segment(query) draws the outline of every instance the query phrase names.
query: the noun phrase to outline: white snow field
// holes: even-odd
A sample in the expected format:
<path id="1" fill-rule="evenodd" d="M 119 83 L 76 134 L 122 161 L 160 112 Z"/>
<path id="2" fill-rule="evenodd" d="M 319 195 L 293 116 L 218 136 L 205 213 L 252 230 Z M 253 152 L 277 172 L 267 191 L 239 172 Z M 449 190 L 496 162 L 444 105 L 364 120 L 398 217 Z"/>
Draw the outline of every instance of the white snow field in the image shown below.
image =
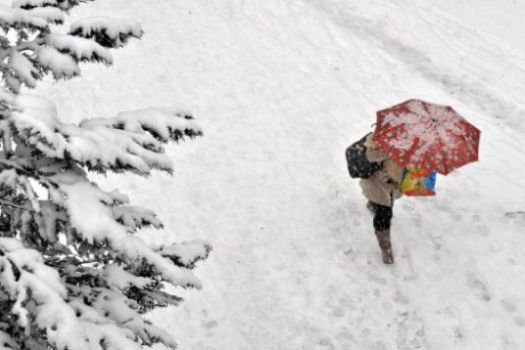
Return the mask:
<path id="1" fill-rule="evenodd" d="M 138 107 L 172 105 L 190 109 L 205 132 L 204 137 L 168 148 L 177 167 L 173 177 L 158 173 L 148 179 L 132 176 L 111 176 L 104 180 L 104 187 L 120 187 L 135 203 L 156 210 L 167 229 L 143 233 L 150 242 L 164 243 L 201 238 L 213 243 L 214 252 L 196 271 L 205 288 L 180 292 L 187 299 L 180 307 L 155 311 L 150 318 L 175 336 L 181 349 L 210 350 L 418 349 L 525 350 L 525 23 L 525 0 L 428 1 L 418 0 L 142 0 L 106 0 L 84 5 L 73 13 L 74 19 L 94 15 L 114 15 L 134 18 L 143 25 L 145 37 L 114 53 L 114 67 L 84 66 L 82 78 L 40 89 L 58 102 L 62 118 L 102 117 Z M 349 179 L 343 154 L 346 147 L 372 128 L 376 111 L 410 98 L 451 105 L 482 131 L 480 161 L 438 178 L 436 198 L 404 198 L 396 203 L 392 232 L 396 265 L 383 266 L 358 181 Z"/>

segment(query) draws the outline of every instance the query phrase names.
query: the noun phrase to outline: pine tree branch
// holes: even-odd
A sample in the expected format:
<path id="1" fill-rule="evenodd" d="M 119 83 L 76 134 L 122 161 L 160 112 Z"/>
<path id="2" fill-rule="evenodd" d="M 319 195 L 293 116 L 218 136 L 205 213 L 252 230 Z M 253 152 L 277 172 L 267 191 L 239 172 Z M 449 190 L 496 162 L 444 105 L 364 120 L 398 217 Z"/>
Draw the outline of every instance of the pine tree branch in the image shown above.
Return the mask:
<path id="1" fill-rule="evenodd" d="M 0 199 L 0 205 L 4 205 L 20 209 L 32 212 L 34 212 L 36 211 L 30 208 L 24 207 L 11 202 Z"/>
<path id="2" fill-rule="evenodd" d="M 10 160 L 0 158 L 0 164 L 2 164 L 7 165 L 7 166 L 18 170 L 25 173 L 29 174 L 29 172 L 19 165 L 12 161 L 8 161 Z"/>
<path id="3" fill-rule="evenodd" d="M 67 10 L 89 0 L 21 0 L 13 2 L 13 11 L 1 4 L 0 12 L 12 15 L 7 22 L 0 20 L 5 33 L 0 33 L 0 77 L 4 85 L 0 90 L 0 177 L 0 265 L 12 266 L 0 274 L 0 348 L 44 350 L 86 349 L 98 344 L 105 349 L 138 349 L 160 342 L 173 350 L 177 345 L 170 335 L 141 317 L 144 312 L 160 307 L 179 304 L 183 299 L 162 290 L 165 285 L 200 288 L 200 281 L 189 271 L 197 261 L 206 258 L 211 248 L 204 244 L 182 244 L 163 252 L 152 250 L 144 241 L 130 234 L 145 226 L 163 227 L 152 211 L 130 205 L 127 197 L 118 192 L 107 192 L 88 176 L 90 171 L 113 172 L 135 172 L 145 176 L 155 169 L 172 172 L 171 162 L 164 153 L 163 143 L 202 135 L 200 128 L 192 122 L 191 113 L 167 108 L 152 108 L 120 113 L 114 118 L 93 118 L 78 125 L 61 122 L 51 102 L 22 93 L 24 87 L 33 87 L 49 73 L 56 80 L 80 74 L 79 62 L 111 63 L 111 56 L 107 48 L 121 47 L 130 39 L 142 37 L 142 28 L 135 21 L 98 18 L 76 22 L 67 34 L 56 30 L 55 24 L 61 25 Z M 5 303 L 5 295 L 13 298 L 13 303 Z M 4 285 L 10 285 L 10 290 L 6 293 Z"/>

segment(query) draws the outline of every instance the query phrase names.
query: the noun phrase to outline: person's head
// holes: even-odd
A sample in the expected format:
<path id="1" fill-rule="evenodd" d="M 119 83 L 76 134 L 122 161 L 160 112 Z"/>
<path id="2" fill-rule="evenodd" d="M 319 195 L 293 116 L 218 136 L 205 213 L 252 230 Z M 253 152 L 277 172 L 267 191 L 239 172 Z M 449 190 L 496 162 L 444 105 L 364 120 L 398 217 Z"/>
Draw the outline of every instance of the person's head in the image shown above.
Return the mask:
<path id="1" fill-rule="evenodd" d="M 372 139 L 372 134 L 370 134 L 367 138 L 365 143 L 365 147 L 369 148 L 370 149 L 377 149 L 379 147 Z"/>

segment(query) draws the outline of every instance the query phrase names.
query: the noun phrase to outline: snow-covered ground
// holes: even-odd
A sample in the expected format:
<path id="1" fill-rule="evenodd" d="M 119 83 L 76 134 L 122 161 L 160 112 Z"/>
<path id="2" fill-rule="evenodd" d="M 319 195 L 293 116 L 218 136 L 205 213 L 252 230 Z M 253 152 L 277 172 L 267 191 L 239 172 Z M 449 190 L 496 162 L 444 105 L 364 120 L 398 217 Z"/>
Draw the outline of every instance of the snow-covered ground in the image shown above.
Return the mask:
<path id="1" fill-rule="evenodd" d="M 114 67 L 85 66 L 83 78 L 40 89 L 58 102 L 61 116 L 74 119 L 112 115 L 119 111 L 154 105 L 173 105 L 189 108 L 205 131 L 204 137 L 169 148 L 177 167 L 173 178 L 159 173 L 150 178 L 113 176 L 104 181 L 106 187 L 119 186 L 137 204 L 155 209 L 166 224 L 166 230 L 144 234 L 150 241 L 166 243 L 196 238 L 206 239 L 215 246 L 212 255 L 195 271 L 204 283 L 203 291 L 182 291 L 187 300 L 180 307 L 160 310 L 150 317 L 173 334 L 183 349 L 313 350 L 318 349 L 447 349 L 508 350 L 525 348 L 525 122 L 525 0 L 428 1 L 418 0 L 262 0 L 146 0 L 142 1 L 106 0 L 84 6 L 73 13 L 73 18 L 101 14 L 135 18 L 144 26 L 145 37 L 114 53 Z M 480 161 L 438 179 L 437 197 L 428 199 L 405 198 L 396 203 L 393 234 L 396 265 L 383 266 L 358 184 L 348 178 L 343 150 L 372 127 L 375 111 L 413 97 L 451 105 L 482 130 Z"/>

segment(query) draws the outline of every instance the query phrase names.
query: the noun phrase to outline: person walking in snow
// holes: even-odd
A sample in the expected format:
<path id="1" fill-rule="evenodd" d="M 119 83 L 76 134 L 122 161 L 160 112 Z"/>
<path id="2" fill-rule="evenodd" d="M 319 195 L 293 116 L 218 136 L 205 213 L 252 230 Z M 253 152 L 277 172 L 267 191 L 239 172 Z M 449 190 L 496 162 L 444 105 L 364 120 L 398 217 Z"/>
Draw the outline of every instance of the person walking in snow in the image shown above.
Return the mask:
<path id="1" fill-rule="evenodd" d="M 360 183 L 363 194 L 368 200 L 367 207 L 373 214 L 373 225 L 375 232 L 382 254 L 382 259 L 385 264 L 390 264 L 394 263 L 390 234 L 391 220 L 393 216 L 393 209 L 394 201 L 402 196 L 400 189 L 403 174 L 403 170 L 376 145 L 372 139 L 372 134 L 367 136 L 364 146 L 366 149 L 366 157 L 371 162 L 381 162 L 381 168 L 374 173 L 368 178 L 361 178 Z"/>
<path id="2" fill-rule="evenodd" d="M 369 134 L 346 149 L 346 156 L 349 174 L 353 178 L 359 178 L 363 193 L 368 200 L 367 207 L 374 213 L 373 224 L 382 253 L 383 261 L 386 265 L 394 262 L 390 237 L 390 230 L 394 201 L 404 194 L 408 196 L 435 196 L 436 173 L 445 175 L 462 166 L 478 160 L 480 130 L 470 123 L 449 106 L 435 104 L 417 99 L 411 99 L 376 112 L 376 125 L 373 134 Z"/>

